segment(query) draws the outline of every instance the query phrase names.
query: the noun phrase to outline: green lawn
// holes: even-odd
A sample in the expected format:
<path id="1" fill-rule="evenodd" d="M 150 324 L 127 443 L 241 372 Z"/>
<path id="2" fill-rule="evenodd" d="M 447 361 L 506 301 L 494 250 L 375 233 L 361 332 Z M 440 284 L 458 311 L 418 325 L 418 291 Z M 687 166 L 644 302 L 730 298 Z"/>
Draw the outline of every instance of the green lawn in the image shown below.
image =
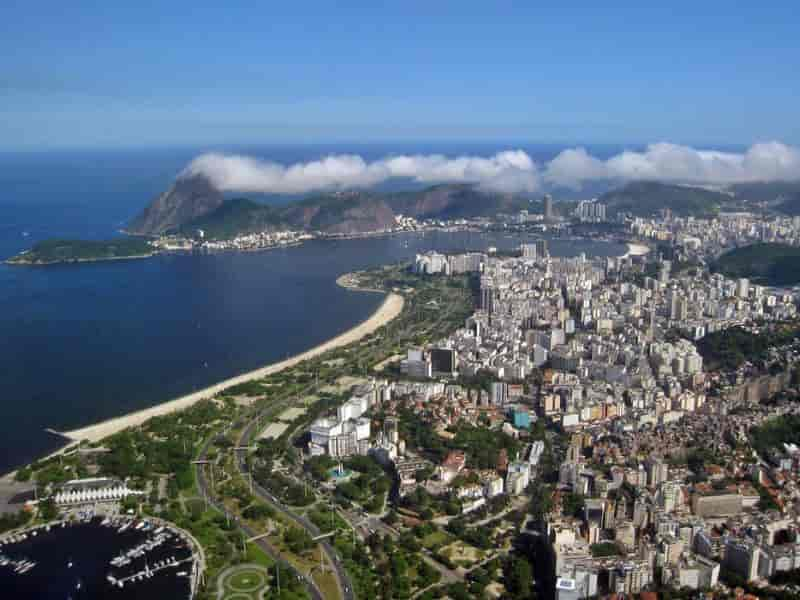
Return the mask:
<path id="1" fill-rule="evenodd" d="M 429 534 L 422 538 L 421 543 L 427 549 L 446 544 L 452 539 L 450 535 L 443 531 L 439 530 Z"/>
<path id="2" fill-rule="evenodd" d="M 220 585 L 224 593 L 223 600 L 255 600 L 260 599 L 268 584 L 268 578 L 266 570 L 261 566 L 245 564 L 235 568 L 224 576 L 220 582 Z"/>

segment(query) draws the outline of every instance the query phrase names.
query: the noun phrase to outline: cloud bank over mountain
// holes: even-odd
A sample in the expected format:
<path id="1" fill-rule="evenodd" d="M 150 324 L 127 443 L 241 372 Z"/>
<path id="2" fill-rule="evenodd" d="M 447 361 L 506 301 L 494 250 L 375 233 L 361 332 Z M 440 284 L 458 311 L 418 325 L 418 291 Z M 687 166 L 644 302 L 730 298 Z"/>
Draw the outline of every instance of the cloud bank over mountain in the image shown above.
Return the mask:
<path id="1" fill-rule="evenodd" d="M 545 180 L 554 184 L 575 188 L 590 180 L 652 180 L 685 183 L 710 184 L 727 184 L 757 181 L 800 180 L 800 149 L 777 142 L 756 143 L 743 153 L 697 150 L 690 147 L 667 143 L 650 144 L 643 152 L 625 151 L 604 161 L 591 156 L 582 148 L 565 150 L 547 164 L 544 175 Z"/>
<path id="2" fill-rule="evenodd" d="M 441 155 L 395 155 L 371 162 L 365 161 L 361 156 L 350 154 L 331 155 L 315 161 L 286 165 L 245 156 L 212 153 L 202 155 L 193 160 L 184 172 L 184 175 L 204 174 L 222 191 L 273 193 L 301 193 L 325 189 L 365 188 L 394 178 L 403 178 L 422 183 L 471 183 L 480 184 L 492 189 L 511 192 L 536 190 L 540 186 L 537 166 L 527 153 L 519 150 L 501 152 L 489 157 L 466 156 L 451 158 Z"/>
<path id="3" fill-rule="evenodd" d="M 370 162 L 355 154 L 331 155 L 318 160 L 287 165 L 242 155 L 213 153 L 197 156 L 180 176 L 204 175 L 222 192 L 298 194 L 321 190 L 365 188 L 393 179 L 406 179 L 421 183 L 469 183 L 500 192 L 534 192 L 546 184 L 579 189 L 585 182 L 603 180 L 652 180 L 682 183 L 709 184 L 727 184 L 756 181 L 800 180 L 800 149 L 774 141 L 755 144 L 742 153 L 702 150 L 664 142 L 649 145 L 642 151 L 625 151 L 606 159 L 597 158 L 581 147 L 564 150 L 551 160 L 540 166 L 523 150 L 503 151 L 489 157 L 471 156 L 449 157 L 440 154 L 422 155 L 394 155 Z"/>

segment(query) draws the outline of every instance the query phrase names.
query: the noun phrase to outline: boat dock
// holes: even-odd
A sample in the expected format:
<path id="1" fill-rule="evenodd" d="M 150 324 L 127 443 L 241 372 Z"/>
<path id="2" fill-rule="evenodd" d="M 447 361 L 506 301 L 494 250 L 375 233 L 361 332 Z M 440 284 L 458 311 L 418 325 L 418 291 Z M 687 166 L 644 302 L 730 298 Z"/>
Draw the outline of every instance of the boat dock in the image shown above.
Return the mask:
<path id="1" fill-rule="evenodd" d="M 151 567 L 146 564 L 144 569 L 125 577 L 117 578 L 110 574 L 107 575 L 107 580 L 113 585 L 122 588 L 127 584 L 148 579 L 160 571 L 171 568 L 176 568 L 185 563 L 192 563 L 192 574 L 194 574 L 196 563 L 196 556 L 194 555 L 181 560 L 177 560 L 173 557 L 156 563 Z M 178 575 L 189 576 L 189 572 L 178 572 Z"/>

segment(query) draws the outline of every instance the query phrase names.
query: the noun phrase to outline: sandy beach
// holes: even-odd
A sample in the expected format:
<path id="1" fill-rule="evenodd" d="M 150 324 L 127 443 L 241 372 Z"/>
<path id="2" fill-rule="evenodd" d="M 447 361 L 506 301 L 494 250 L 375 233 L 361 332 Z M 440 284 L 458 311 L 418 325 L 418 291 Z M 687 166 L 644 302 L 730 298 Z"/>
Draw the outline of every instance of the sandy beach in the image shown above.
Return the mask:
<path id="1" fill-rule="evenodd" d="M 330 350 L 353 343 L 368 335 L 397 317 L 403 311 L 404 299 L 400 294 L 390 293 L 376 311 L 366 320 L 349 330 L 307 351 L 289 358 L 223 381 L 196 392 L 141 410 L 78 429 L 57 433 L 71 440 L 70 445 L 77 441 L 85 440 L 95 442 L 129 427 L 138 426 L 153 417 L 184 409 L 204 399 L 210 398 L 230 387 L 270 375 L 322 354 Z"/>
<path id="2" fill-rule="evenodd" d="M 647 254 L 650 252 L 650 248 L 647 245 L 635 243 L 627 243 L 628 251 L 620 258 L 624 258 L 634 256 L 642 256 Z"/>

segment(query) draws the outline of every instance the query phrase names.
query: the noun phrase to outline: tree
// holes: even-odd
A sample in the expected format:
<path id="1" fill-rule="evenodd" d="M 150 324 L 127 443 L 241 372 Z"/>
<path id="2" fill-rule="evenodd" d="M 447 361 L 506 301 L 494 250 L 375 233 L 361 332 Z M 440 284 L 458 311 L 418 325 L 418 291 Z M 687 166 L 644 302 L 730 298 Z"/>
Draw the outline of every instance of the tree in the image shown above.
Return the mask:
<path id="1" fill-rule="evenodd" d="M 48 498 L 38 503 L 38 507 L 39 515 L 43 520 L 48 521 L 55 519 L 58 515 L 58 509 L 53 498 Z"/>
<path id="2" fill-rule="evenodd" d="M 528 561 L 522 558 L 514 556 L 506 563 L 504 575 L 506 589 L 511 593 L 513 597 L 521 599 L 530 597 L 531 593 L 531 586 L 533 579 L 533 574 L 531 566 Z"/>
<path id="3" fill-rule="evenodd" d="M 424 588 L 440 581 L 441 579 L 441 573 L 424 561 L 422 561 L 418 570 L 418 577 L 420 581 L 419 587 Z"/>
<path id="4" fill-rule="evenodd" d="M 562 504 L 562 511 L 565 516 L 579 516 L 584 507 L 584 497 L 580 494 L 571 492 L 565 495 Z"/>
<path id="5" fill-rule="evenodd" d="M 399 544 L 407 551 L 411 553 L 419 552 L 421 548 L 421 544 L 420 543 L 415 536 L 411 531 L 404 531 L 401 535 L 399 539 Z"/>
<path id="6" fill-rule="evenodd" d="M 415 471 L 415 480 L 419 483 L 421 483 L 428 480 L 434 475 L 435 471 L 434 467 L 428 466 Z"/>
<path id="7" fill-rule="evenodd" d="M 310 535 L 305 530 L 294 527 L 289 527 L 284 534 L 284 539 L 292 553 L 298 554 L 313 547 L 314 543 Z"/>
<path id="8" fill-rule="evenodd" d="M 549 485 L 532 485 L 530 490 L 531 500 L 529 506 L 529 513 L 538 521 L 543 520 L 545 515 L 549 513 L 552 509 L 552 491 Z"/>
<path id="9" fill-rule="evenodd" d="M 0 533 L 14 529 L 15 529 L 24 525 L 31 519 L 32 513 L 22 510 L 17 513 L 8 513 L 0 515 Z"/>
<path id="10" fill-rule="evenodd" d="M 461 582 L 450 584 L 447 588 L 447 594 L 454 600 L 472 600 L 473 596 L 469 591 L 466 584 Z"/>
<path id="11" fill-rule="evenodd" d="M 391 570 L 394 577 L 397 578 L 405 576 L 405 575 L 408 570 L 408 563 L 405 558 L 403 552 L 396 552 L 391 558 Z"/>
<path id="12" fill-rule="evenodd" d="M 326 481 L 329 477 L 329 470 L 335 466 L 335 461 L 330 457 L 326 455 L 320 455 L 309 459 L 304 462 L 304 469 L 311 474 L 313 478 L 319 481 Z"/>
<path id="13" fill-rule="evenodd" d="M 253 504 L 244 509 L 242 514 L 245 518 L 253 520 L 260 520 L 267 517 L 274 517 L 274 511 L 269 507 L 263 504 Z"/>

